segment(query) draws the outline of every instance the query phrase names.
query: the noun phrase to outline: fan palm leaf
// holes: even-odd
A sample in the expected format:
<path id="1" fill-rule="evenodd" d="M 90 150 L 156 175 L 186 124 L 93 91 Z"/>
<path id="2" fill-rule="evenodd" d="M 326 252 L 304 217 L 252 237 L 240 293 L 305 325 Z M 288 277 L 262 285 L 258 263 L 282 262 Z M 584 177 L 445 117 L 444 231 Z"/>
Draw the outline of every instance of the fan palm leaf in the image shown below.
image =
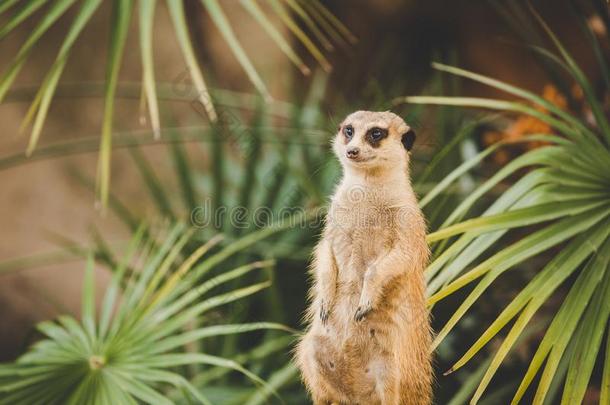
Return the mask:
<path id="1" fill-rule="evenodd" d="M 485 84 L 518 97 L 517 101 L 456 97 L 405 97 L 405 102 L 482 108 L 530 115 L 549 125 L 552 131 L 519 142 L 545 138 L 546 143 L 510 162 L 472 192 L 445 220 L 440 228 L 427 237 L 435 248 L 435 256 L 426 273 L 429 284 L 429 303 L 434 304 L 462 289 L 476 283 L 436 337 L 434 346 L 438 346 L 486 291 L 496 285 L 501 275 L 546 252 L 553 252 L 552 257 L 504 309 L 481 336 L 451 368 L 450 373 L 464 366 L 510 323 L 514 322 L 480 378 L 471 402 L 477 403 L 506 357 L 539 310 L 562 286 L 569 288 L 563 302 L 550 324 L 513 399 L 513 403 L 519 402 L 546 360 L 546 364 L 534 398 L 535 405 L 545 403 L 557 378 L 562 378 L 559 365 L 566 364 L 562 404 L 580 403 L 584 396 L 609 321 L 610 239 L 610 133 L 608 121 L 583 72 L 545 23 L 535 15 L 559 52 L 559 56 L 553 56 L 582 88 L 595 118 L 595 125 L 590 126 L 580 117 L 558 107 L 528 91 L 492 78 L 450 66 L 434 64 L 437 69 Z M 421 200 L 423 206 L 439 196 L 464 173 L 468 172 L 496 149 L 506 147 L 510 141 L 490 147 L 456 169 Z M 485 195 L 503 179 L 525 173 L 511 186 L 480 216 L 464 220 Z M 534 226 L 529 233 L 514 242 L 506 238 L 514 229 Z M 565 285 L 571 276 L 577 280 L 571 285 Z M 610 366 L 606 357 L 605 370 Z"/>
<path id="2" fill-rule="evenodd" d="M 192 232 L 185 232 L 185 227 L 177 224 L 158 248 L 146 238 L 143 226 L 136 233 L 121 264 L 116 268 L 101 305 L 100 316 L 96 315 L 95 304 L 94 257 L 89 255 L 85 272 L 80 322 L 71 316 L 62 316 L 55 322 L 47 321 L 38 325 L 38 330 L 44 337 L 14 363 L 0 365 L 0 403 L 100 403 L 173 403 L 163 394 L 166 388 L 173 387 L 182 391 L 187 398 L 192 398 L 203 404 L 212 403 L 190 382 L 175 370 L 182 365 L 202 364 L 240 372 L 272 394 L 276 391 L 256 375 L 235 361 L 206 353 L 184 352 L 184 347 L 202 339 L 269 329 L 292 332 L 288 327 L 275 323 L 263 322 L 204 326 L 193 329 L 185 328 L 210 310 L 254 294 L 267 286 L 265 282 L 211 296 L 209 292 L 223 282 L 217 277 L 201 284 L 201 278 L 190 274 L 197 265 L 207 265 L 209 259 L 218 264 L 218 255 L 200 259 L 221 240 L 216 238 L 203 245 L 180 264 L 178 257 L 179 246 L 192 238 Z M 233 272 L 223 273 L 224 281 L 274 264 L 268 261 L 249 264 Z M 143 267 L 128 278 L 126 268 L 135 262 L 141 262 Z M 175 291 L 197 291 L 197 294 L 176 295 Z M 121 286 L 125 282 L 126 286 L 121 300 Z"/>

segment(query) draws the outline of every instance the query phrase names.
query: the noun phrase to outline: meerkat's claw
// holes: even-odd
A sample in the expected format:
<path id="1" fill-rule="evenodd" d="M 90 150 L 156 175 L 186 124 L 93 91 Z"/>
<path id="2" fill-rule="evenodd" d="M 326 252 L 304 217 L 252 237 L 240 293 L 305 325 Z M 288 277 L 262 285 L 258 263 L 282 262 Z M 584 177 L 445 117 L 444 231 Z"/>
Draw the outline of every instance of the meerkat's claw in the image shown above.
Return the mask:
<path id="1" fill-rule="evenodd" d="M 323 303 L 320 306 L 320 311 L 319 313 L 320 319 L 324 325 L 325 324 L 326 324 L 330 315 L 330 311 L 327 306 Z"/>
<path id="2" fill-rule="evenodd" d="M 372 307 L 370 305 L 366 305 L 364 306 L 359 306 L 357 309 L 354 317 L 355 321 L 361 321 L 372 311 Z"/>

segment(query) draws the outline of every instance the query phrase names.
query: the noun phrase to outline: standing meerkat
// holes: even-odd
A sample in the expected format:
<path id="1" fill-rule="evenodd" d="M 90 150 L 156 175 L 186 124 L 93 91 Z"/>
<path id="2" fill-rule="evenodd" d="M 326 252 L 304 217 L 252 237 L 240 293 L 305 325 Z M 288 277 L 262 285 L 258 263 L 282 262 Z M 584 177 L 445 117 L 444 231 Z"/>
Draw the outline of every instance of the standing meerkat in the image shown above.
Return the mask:
<path id="1" fill-rule="evenodd" d="M 301 370 L 303 380 L 313 399 L 314 404 L 345 404 L 422 405 L 431 403 L 432 372 L 430 351 L 431 337 L 428 314 L 425 304 L 425 282 L 423 274 L 430 253 L 425 239 L 426 225 L 410 182 L 409 167 L 409 153 L 415 139 L 415 133 L 401 118 L 390 112 L 357 111 L 343 121 L 333 142 L 333 149 L 343 167 L 343 177 L 332 198 L 322 237 L 315 249 L 312 267 L 313 285 L 310 291 L 311 304 L 307 312 L 308 330 L 296 348 L 296 360 Z"/>

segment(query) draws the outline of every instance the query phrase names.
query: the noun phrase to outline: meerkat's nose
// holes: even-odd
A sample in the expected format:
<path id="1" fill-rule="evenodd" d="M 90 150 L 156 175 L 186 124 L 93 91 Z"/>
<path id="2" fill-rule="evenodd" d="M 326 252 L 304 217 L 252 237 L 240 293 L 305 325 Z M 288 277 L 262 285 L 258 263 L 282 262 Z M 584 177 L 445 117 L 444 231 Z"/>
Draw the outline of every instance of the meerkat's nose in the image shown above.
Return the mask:
<path id="1" fill-rule="evenodd" d="M 347 149 L 346 154 L 348 158 L 352 159 L 357 158 L 360 152 L 360 149 L 357 147 L 351 147 Z"/>

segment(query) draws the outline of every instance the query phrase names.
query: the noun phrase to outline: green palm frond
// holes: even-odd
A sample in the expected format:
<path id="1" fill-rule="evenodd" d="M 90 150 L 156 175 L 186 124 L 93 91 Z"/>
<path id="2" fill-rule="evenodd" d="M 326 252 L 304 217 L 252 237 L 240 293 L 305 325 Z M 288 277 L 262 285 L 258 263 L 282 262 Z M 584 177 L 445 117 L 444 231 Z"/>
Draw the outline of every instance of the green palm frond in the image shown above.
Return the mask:
<path id="1" fill-rule="evenodd" d="M 265 322 L 213 325 L 190 328 L 195 319 L 204 319 L 209 311 L 256 293 L 267 287 L 269 282 L 257 283 L 214 295 L 209 293 L 232 279 L 271 265 L 270 261 L 253 263 L 204 281 L 195 270 L 220 262 L 218 254 L 202 259 L 221 239 L 213 238 L 199 248 L 188 258 L 180 262 L 178 254 L 182 245 L 191 240 L 192 232 L 186 232 L 185 226 L 177 225 L 169 233 L 165 240 L 158 244 L 146 239 L 144 227 L 140 227 L 130 244 L 126 255 L 117 268 L 105 293 L 98 316 L 95 309 L 94 261 L 90 254 L 85 271 L 81 317 L 80 321 L 70 316 L 62 316 L 55 322 L 47 321 L 38 325 L 38 330 L 44 337 L 14 363 L 0 365 L 0 404 L 27 403 L 113 403 L 172 403 L 165 394 L 169 387 L 177 388 L 187 398 L 206 404 L 212 403 L 195 386 L 175 370 L 184 365 L 200 364 L 240 372 L 270 394 L 275 396 L 275 389 L 236 361 L 205 353 L 185 351 L 185 347 L 203 339 L 262 330 L 294 331 L 280 324 Z M 126 270 L 135 263 L 141 263 L 138 270 L 129 275 Z M 176 291 L 189 292 L 176 295 Z"/>
<path id="2" fill-rule="evenodd" d="M 117 82 L 131 15 L 131 11 L 133 0 L 115 0 L 113 3 L 113 14 L 115 21 L 111 34 L 109 53 L 109 58 L 107 63 L 106 82 L 106 87 L 104 99 L 104 112 L 101 135 L 96 188 L 98 198 L 100 199 L 101 207 L 106 207 L 109 191 L 111 171 L 111 160 L 114 106 L 114 102 Z"/>
<path id="3" fill-rule="evenodd" d="M 142 107 L 147 107 L 150 123 L 156 137 L 160 137 L 161 125 L 153 62 L 154 24 L 155 12 L 159 1 L 112 0 L 113 11 L 109 23 L 111 27 L 109 44 L 103 119 L 100 146 L 97 195 L 104 208 L 107 204 L 111 172 L 110 162 L 112 143 L 114 103 L 125 42 L 134 7 L 138 17 L 142 67 Z M 39 44 L 47 30 L 51 28 L 67 10 L 80 4 L 80 8 L 71 22 L 67 33 L 55 59 L 37 93 L 22 123 L 22 130 L 34 121 L 26 154 L 31 155 L 37 146 L 49 108 L 73 46 L 101 4 L 101 0 L 55 0 L 49 7 L 43 8 L 41 20 L 21 47 L 14 59 L 0 77 L 0 103 L 4 99 L 35 46 Z M 330 65 L 315 43 L 320 41 L 327 50 L 332 47 L 329 37 L 336 41 L 355 41 L 353 35 L 322 5 L 317 3 L 303 7 L 296 1 L 269 0 L 271 7 L 260 7 L 255 0 L 242 0 L 241 5 L 259 24 L 288 58 L 306 75 L 311 71 L 284 37 L 271 22 L 267 13 L 276 14 L 287 27 L 326 70 L 330 69 Z M 166 1 L 166 5 L 173 23 L 175 34 L 197 94 L 196 99 L 202 104 L 210 122 L 216 122 L 218 116 L 202 70 L 196 58 L 182 1 Z M 223 10 L 221 3 L 215 0 L 201 0 L 202 4 L 248 77 L 258 91 L 269 101 L 271 97 L 262 79 L 233 31 L 232 24 Z M 13 0 L 1 4 L 0 12 L 13 12 L 6 24 L 0 31 L 0 40 L 28 18 L 36 14 L 46 1 L 28 1 L 18 8 Z M 295 13 L 317 39 L 312 39 L 301 29 L 291 13 Z"/>
<path id="4" fill-rule="evenodd" d="M 570 288 L 550 324 L 513 399 L 518 404 L 544 364 L 544 370 L 534 397 L 534 404 L 543 404 L 560 374 L 560 362 L 567 365 L 561 404 L 581 403 L 600 352 L 603 335 L 608 333 L 610 284 L 610 133 L 608 120 L 587 79 L 573 59 L 542 20 L 535 14 L 558 50 L 562 65 L 582 88 L 595 119 L 593 126 L 577 115 L 559 108 L 531 92 L 485 76 L 454 67 L 434 64 L 437 69 L 485 84 L 518 97 L 518 101 L 456 97 L 405 97 L 405 102 L 482 108 L 530 115 L 548 124 L 553 132 L 526 137 L 519 142 L 545 140 L 545 144 L 515 159 L 474 190 L 447 216 L 440 229 L 427 236 L 436 253 L 425 275 L 429 281 L 429 303 L 433 304 L 466 287 L 470 287 L 466 297 L 436 336 L 434 347 L 441 343 L 486 291 L 498 284 L 499 276 L 548 251 L 551 257 L 448 372 L 453 372 L 466 364 L 506 327 L 513 322 L 479 380 L 470 403 L 477 403 L 506 357 L 542 306 L 563 287 Z M 506 147 L 510 141 L 490 147 L 457 168 L 422 199 L 423 206 L 439 196 L 463 174 L 468 172 L 496 149 Z M 487 194 L 503 180 L 525 173 L 485 210 L 481 216 L 467 219 L 474 206 L 483 202 Z M 512 230 L 534 225 L 527 234 L 516 241 Z M 609 364 L 605 358 L 606 382 Z M 566 285 L 569 278 L 575 278 L 575 283 Z"/>

